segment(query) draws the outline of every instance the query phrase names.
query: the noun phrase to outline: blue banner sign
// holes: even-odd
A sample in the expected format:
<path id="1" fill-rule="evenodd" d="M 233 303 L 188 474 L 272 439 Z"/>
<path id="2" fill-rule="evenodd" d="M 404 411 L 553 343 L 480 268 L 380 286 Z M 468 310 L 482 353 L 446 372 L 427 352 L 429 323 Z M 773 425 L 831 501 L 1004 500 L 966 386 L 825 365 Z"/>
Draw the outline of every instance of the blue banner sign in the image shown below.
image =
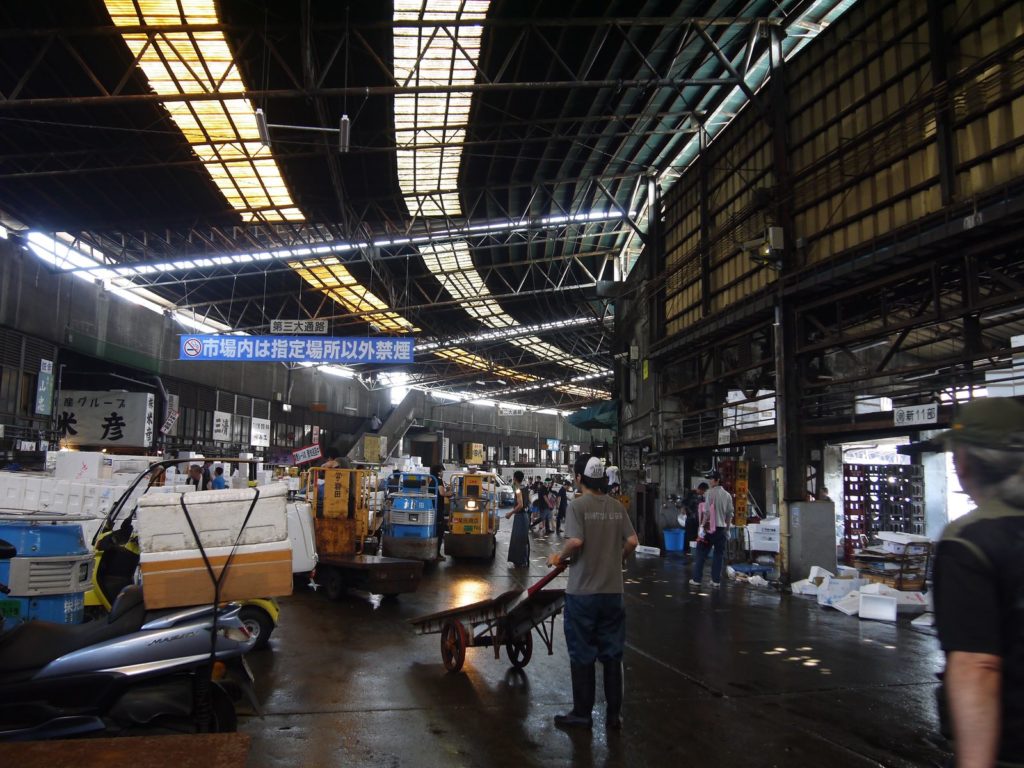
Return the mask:
<path id="1" fill-rule="evenodd" d="M 297 362 L 351 364 L 367 363 L 386 364 L 413 363 L 414 339 L 399 337 L 355 338 L 350 337 L 340 338 L 326 337 L 322 338 L 270 336 L 202 335 L 180 335 L 179 360 L 255 362 Z"/>

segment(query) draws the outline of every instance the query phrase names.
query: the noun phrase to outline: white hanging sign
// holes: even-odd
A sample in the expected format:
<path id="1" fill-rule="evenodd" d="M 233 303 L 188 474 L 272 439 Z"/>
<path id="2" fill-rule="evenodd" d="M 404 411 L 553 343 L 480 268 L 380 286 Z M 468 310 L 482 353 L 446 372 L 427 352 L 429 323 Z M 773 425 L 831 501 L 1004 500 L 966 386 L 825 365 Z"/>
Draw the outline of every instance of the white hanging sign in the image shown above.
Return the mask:
<path id="1" fill-rule="evenodd" d="M 317 334 L 326 335 L 328 331 L 328 322 L 325 320 L 299 320 L 279 319 L 270 321 L 270 334 Z"/>
<path id="2" fill-rule="evenodd" d="M 213 440 L 226 442 L 231 440 L 231 428 L 232 418 L 231 414 L 226 412 L 214 411 Z"/>
<path id="3" fill-rule="evenodd" d="M 894 424 L 898 426 L 913 426 L 929 424 L 934 424 L 937 420 L 938 406 L 935 404 L 920 405 L 899 407 L 893 409 L 893 414 Z"/>
<path id="4" fill-rule="evenodd" d="M 70 447 L 83 446 L 117 446 L 137 448 L 147 448 L 152 445 L 154 434 L 154 395 L 150 393 L 95 391 L 64 391 L 60 393 L 57 426 L 63 444 Z"/>
<path id="5" fill-rule="evenodd" d="M 319 444 L 315 444 L 292 452 L 294 462 L 296 465 L 320 459 L 322 455 Z"/>
<path id="6" fill-rule="evenodd" d="M 251 421 L 251 445 L 254 447 L 270 447 L 270 442 L 271 422 L 268 420 L 253 418 Z"/>

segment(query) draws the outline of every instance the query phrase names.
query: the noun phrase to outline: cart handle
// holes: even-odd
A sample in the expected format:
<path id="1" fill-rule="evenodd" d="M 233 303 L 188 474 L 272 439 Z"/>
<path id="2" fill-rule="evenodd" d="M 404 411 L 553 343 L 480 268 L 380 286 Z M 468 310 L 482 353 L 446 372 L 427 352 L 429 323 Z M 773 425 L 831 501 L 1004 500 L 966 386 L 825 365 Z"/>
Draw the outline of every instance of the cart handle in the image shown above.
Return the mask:
<path id="1" fill-rule="evenodd" d="M 546 586 L 565 570 L 568 565 L 568 562 L 562 562 L 556 566 L 538 582 L 527 589 L 527 596 L 531 597 Z"/>

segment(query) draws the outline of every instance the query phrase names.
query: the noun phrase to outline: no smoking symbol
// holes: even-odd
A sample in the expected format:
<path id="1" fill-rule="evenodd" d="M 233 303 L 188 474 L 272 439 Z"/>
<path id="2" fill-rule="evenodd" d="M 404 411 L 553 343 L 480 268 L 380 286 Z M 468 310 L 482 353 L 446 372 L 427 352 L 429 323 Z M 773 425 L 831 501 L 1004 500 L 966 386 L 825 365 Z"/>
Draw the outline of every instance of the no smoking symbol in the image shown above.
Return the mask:
<path id="1" fill-rule="evenodd" d="M 200 340 L 196 338 L 190 338 L 185 340 L 183 347 L 185 354 L 190 357 L 196 357 L 200 355 L 202 351 L 202 344 Z"/>

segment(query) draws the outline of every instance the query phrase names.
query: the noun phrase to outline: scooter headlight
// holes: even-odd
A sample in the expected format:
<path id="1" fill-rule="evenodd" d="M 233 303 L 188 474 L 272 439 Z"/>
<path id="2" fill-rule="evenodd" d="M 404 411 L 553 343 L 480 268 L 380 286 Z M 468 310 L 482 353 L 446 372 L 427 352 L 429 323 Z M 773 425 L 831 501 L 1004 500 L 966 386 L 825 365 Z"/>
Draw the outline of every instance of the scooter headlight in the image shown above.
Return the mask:
<path id="1" fill-rule="evenodd" d="M 248 629 L 243 626 L 238 627 L 226 627 L 220 628 L 221 635 L 229 640 L 237 642 L 245 642 L 249 640 L 251 635 Z"/>

